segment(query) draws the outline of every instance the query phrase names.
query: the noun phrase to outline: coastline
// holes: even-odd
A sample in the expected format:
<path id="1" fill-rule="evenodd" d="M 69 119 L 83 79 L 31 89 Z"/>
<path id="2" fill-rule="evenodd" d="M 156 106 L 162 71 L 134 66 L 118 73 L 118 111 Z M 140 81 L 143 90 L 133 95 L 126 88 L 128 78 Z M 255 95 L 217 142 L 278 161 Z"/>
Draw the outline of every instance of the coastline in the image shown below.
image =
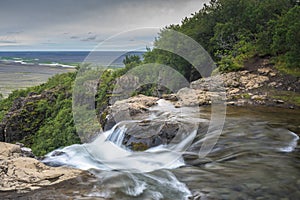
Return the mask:
<path id="1" fill-rule="evenodd" d="M 1 93 L 5 99 L 13 90 L 24 89 L 28 87 L 36 86 L 46 82 L 49 78 L 56 74 L 58 74 L 75 71 L 75 67 L 73 68 L 68 68 L 52 65 L 54 66 L 48 65 L 30 64 L 12 63 L 0 62 L 0 95 Z"/>

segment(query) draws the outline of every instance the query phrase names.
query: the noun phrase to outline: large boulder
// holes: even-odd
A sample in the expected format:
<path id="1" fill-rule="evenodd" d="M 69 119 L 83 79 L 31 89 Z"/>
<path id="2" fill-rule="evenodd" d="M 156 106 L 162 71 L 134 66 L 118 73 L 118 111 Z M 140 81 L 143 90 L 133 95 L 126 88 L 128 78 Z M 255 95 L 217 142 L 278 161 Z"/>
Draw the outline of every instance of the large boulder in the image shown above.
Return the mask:
<path id="1" fill-rule="evenodd" d="M 182 138 L 177 137 L 178 135 L 182 135 L 182 132 L 191 132 L 197 123 L 193 121 L 182 117 L 185 111 L 175 108 L 171 101 L 159 100 L 155 97 L 150 97 L 142 95 L 138 95 L 129 99 L 118 101 L 109 108 L 108 112 L 107 121 L 105 125 L 106 130 L 110 129 L 118 122 L 109 138 L 112 141 L 119 145 L 122 145 L 126 148 L 136 151 L 142 151 L 152 147 L 173 143 L 175 144 L 179 143 Z"/>
<path id="2" fill-rule="evenodd" d="M 116 101 L 113 105 L 108 107 L 101 115 L 105 119 L 101 124 L 104 130 L 108 130 L 112 128 L 116 123 L 117 122 L 130 119 L 133 119 L 140 114 L 147 113 L 149 108 L 154 105 L 156 105 L 158 100 L 160 100 L 156 97 L 152 97 L 143 95 L 138 95 L 127 99 Z"/>
<path id="3" fill-rule="evenodd" d="M 0 180 L 1 178 L 0 187 L 0 191 L 13 191 L 17 190 L 26 191 L 34 190 L 42 187 L 56 184 L 66 180 L 74 178 L 78 176 L 83 172 L 80 170 L 63 167 L 50 167 L 33 158 L 27 157 L 22 157 L 23 151 L 21 147 L 17 145 L 0 142 Z"/>
<path id="4" fill-rule="evenodd" d="M 122 144 L 128 148 L 136 151 L 143 150 L 163 144 L 169 144 L 175 137 L 179 129 L 179 125 L 178 122 L 166 121 L 163 122 L 159 121 L 148 120 L 144 120 L 137 123 L 133 123 L 126 127 L 126 133 Z"/>

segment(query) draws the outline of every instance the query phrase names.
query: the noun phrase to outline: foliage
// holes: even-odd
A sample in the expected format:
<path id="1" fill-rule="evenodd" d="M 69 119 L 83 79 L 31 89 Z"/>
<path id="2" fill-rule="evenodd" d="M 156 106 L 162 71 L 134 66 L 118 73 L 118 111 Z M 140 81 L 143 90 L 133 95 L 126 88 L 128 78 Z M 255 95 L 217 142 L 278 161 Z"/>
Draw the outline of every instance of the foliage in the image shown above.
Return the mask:
<path id="1" fill-rule="evenodd" d="M 10 110 L 14 103 L 15 99 L 22 98 L 28 102 L 22 107 L 22 111 L 20 114 L 24 121 L 20 125 L 23 132 L 31 133 L 22 140 L 22 141 L 26 146 L 31 147 L 36 156 L 44 155 L 44 154 L 57 148 L 76 143 L 80 143 L 80 140 L 76 133 L 73 120 L 72 111 L 72 86 L 76 76 L 76 73 L 66 73 L 57 75 L 51 78 L 45 83 L 38 86 L 32 87 L 22 90 L 17 90 L 10 94 L 9 97 L 0 101 L 1 121 L 6 113 Z M 32 98 L 34 95 L 40 97 L 36 99 Z"/>
<path id="2" fill-rule="evenodd" d="M 201 10 L 190 17 L 183 20 L 181 25 L 171 25 L 161 30 L 158 37 L 155 42 L 153 50 L 146 52 L 144 61 L 150 63 L 156 62 L 168 65 L 177 70 L 191 81 L 193 73 L 191 64 L 186 62 L 183 58 L 176 56 L 169 52 L 164 52 L 158 48 L 161 43 L 168 39 L 164 36 L 165 32 L 171 29 L 182 33 L 189 36 L 203 46 L 208 52 L 219 66 L 221 71 L 235 71 L 242 68 L 244 61 L 256 55 L 263 56 L 281 57 L 282 59 L 277 61 L 284 62 L 286 67 L 295 68 L 299 68 L 300 44 L 299 36 L 300 25 L 299 20 L 300 16 L 299 11 L 299 1 L 295 0 L 211 0 L 209 4 L 205 4 Z"/>
<path id="3" fill-rule="evenodd" d="M 32 139 L 32 143 L 31 147 L 33 152 L 38 156 L 43 155 L 49 152 L 58 148 L 76 143 L 80 143 L 80 140 L 76 133 L 73 120 L 72 111 L 72 103 L 71 99 L 67 99 L 59 101 L 56 105 L 54 109 L 50 109 L 58 112 L 52 116 L 47 117 L 45 122 L 43 126 L 39 129 Z M 40 102 L 39 106 L 44 106 L 47 104 L 44 102 Z"/>
<path id="4" fill-rule="evenodd" d="M 300 68 L 300 20 L 299 22 L 300 16 L 300 6 L 296 6 L 291 9 L 283 16 L 278 20 L 275 26 L 275 31 L 273 37 L 272 49 L 275 54 L 282 54 L 282 59 L 286 64 L 287 67 L 292 68 Z"/>

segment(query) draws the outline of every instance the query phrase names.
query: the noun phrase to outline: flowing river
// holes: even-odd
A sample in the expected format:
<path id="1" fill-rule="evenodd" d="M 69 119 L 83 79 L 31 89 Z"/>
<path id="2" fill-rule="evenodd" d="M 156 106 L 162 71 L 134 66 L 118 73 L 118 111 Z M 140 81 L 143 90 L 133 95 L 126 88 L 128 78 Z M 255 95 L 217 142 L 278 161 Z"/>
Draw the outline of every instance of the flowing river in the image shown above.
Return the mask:
<path id="1" fill-rule="evenodd" d="M 176 109 L 168 102 L 160 100 L 159 104 L 152 108 L 149 116 L 144 116 L 141 120 L 159 121 L 163 123 L 167 121 L 176 121 L 181 125 L 178 133 L 171 143 L 154 147 L 142 152 L 133 152 L 121 144 L 126 132 L 132 126 L 140 122 L 139 120 L 124 121 L 117 124 L 110 130 L 101 134 L 92 142 L 88 144 L 70 146 L 54 151 L 47 155 L 43 162 L 53 166 L 65 165 L 85 170 L 89 172 L 81 177 L 25 194 L 21 194 L 23 198 L 38 199 L 166 199 L 172 200 L 177 199 L 300 199 L 300 150 L 298 142 L 300 130 L 300 111 L 262 107 L 227 107 L 227 111 L 225 123 L 222 133 L 212 151 L 204 158 L 198 158 L 199 147 L 203 142 L 211 114 L 211 107 L 200 107 L 200 116 L 191 108 Z"/>

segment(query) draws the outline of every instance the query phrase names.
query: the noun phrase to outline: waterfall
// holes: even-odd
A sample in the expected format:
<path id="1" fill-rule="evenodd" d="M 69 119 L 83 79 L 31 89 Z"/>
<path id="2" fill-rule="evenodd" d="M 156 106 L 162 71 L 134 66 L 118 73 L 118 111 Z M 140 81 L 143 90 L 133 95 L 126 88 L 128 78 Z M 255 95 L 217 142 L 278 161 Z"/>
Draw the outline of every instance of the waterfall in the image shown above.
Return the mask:
<path id="1" fill-rule="evenodd" d="M 120 126 L 122 127 L 115 127 L 115 129 L 113 129 L 113 130 L 109 135 L 107 139 L 108 140 L 114 143 L 118 146 L 121 147 L 123 141 L 125 136 L 126 128 L 125 126 Z"/>
<path id="2" fill-rule="evenodd" d="M 44 163 L 58 166 L 65 165 L 89 171 L 101 180 L 101 184 L 96 186 L 97 190 L 90 191 L 92 196 L 119 198 L 114 190 L 123 191 L 123 195 L 128 196 L 127 200 L 133 197 L 138 197 L 142 199 L 187 199 L 191 194 L 186 185 L 177 180 L 176 176 L 168 170 L 177 168 L 185 165 L 182 154 L 185 150 L 192 142 L 196 136 L 197 130 L 193 124 L 192 118 L 187 118 L 186 121 L 181 121 L 186 117 L 187 113 L 179 112 L 170 104 L 166 104 L 166 102 L 160 101 L 159 105 L 150 111 L 148 120 L 156 120 L 163 123 L 165 119 L 172 120 L 177 120 L 183 122 L 180 130 L 176 134 L 175 143 L 166 144 L 153 147 L 141 152 L 135 152 L 128 149 L 122 144 L 128 130 L 128 127 L 140 123 L 140 121 L 135 120 L 118 122 L 112 129 L 100 134 L 92 143 L 77 144 L 53 151 L 45 156 Z M 103 196 L 103 191 L 105 191 L 107 196 Z M 107 184 L 104 180 L 108 180 Z M 185 117 L 180 116 L 185 114 Z"/>

